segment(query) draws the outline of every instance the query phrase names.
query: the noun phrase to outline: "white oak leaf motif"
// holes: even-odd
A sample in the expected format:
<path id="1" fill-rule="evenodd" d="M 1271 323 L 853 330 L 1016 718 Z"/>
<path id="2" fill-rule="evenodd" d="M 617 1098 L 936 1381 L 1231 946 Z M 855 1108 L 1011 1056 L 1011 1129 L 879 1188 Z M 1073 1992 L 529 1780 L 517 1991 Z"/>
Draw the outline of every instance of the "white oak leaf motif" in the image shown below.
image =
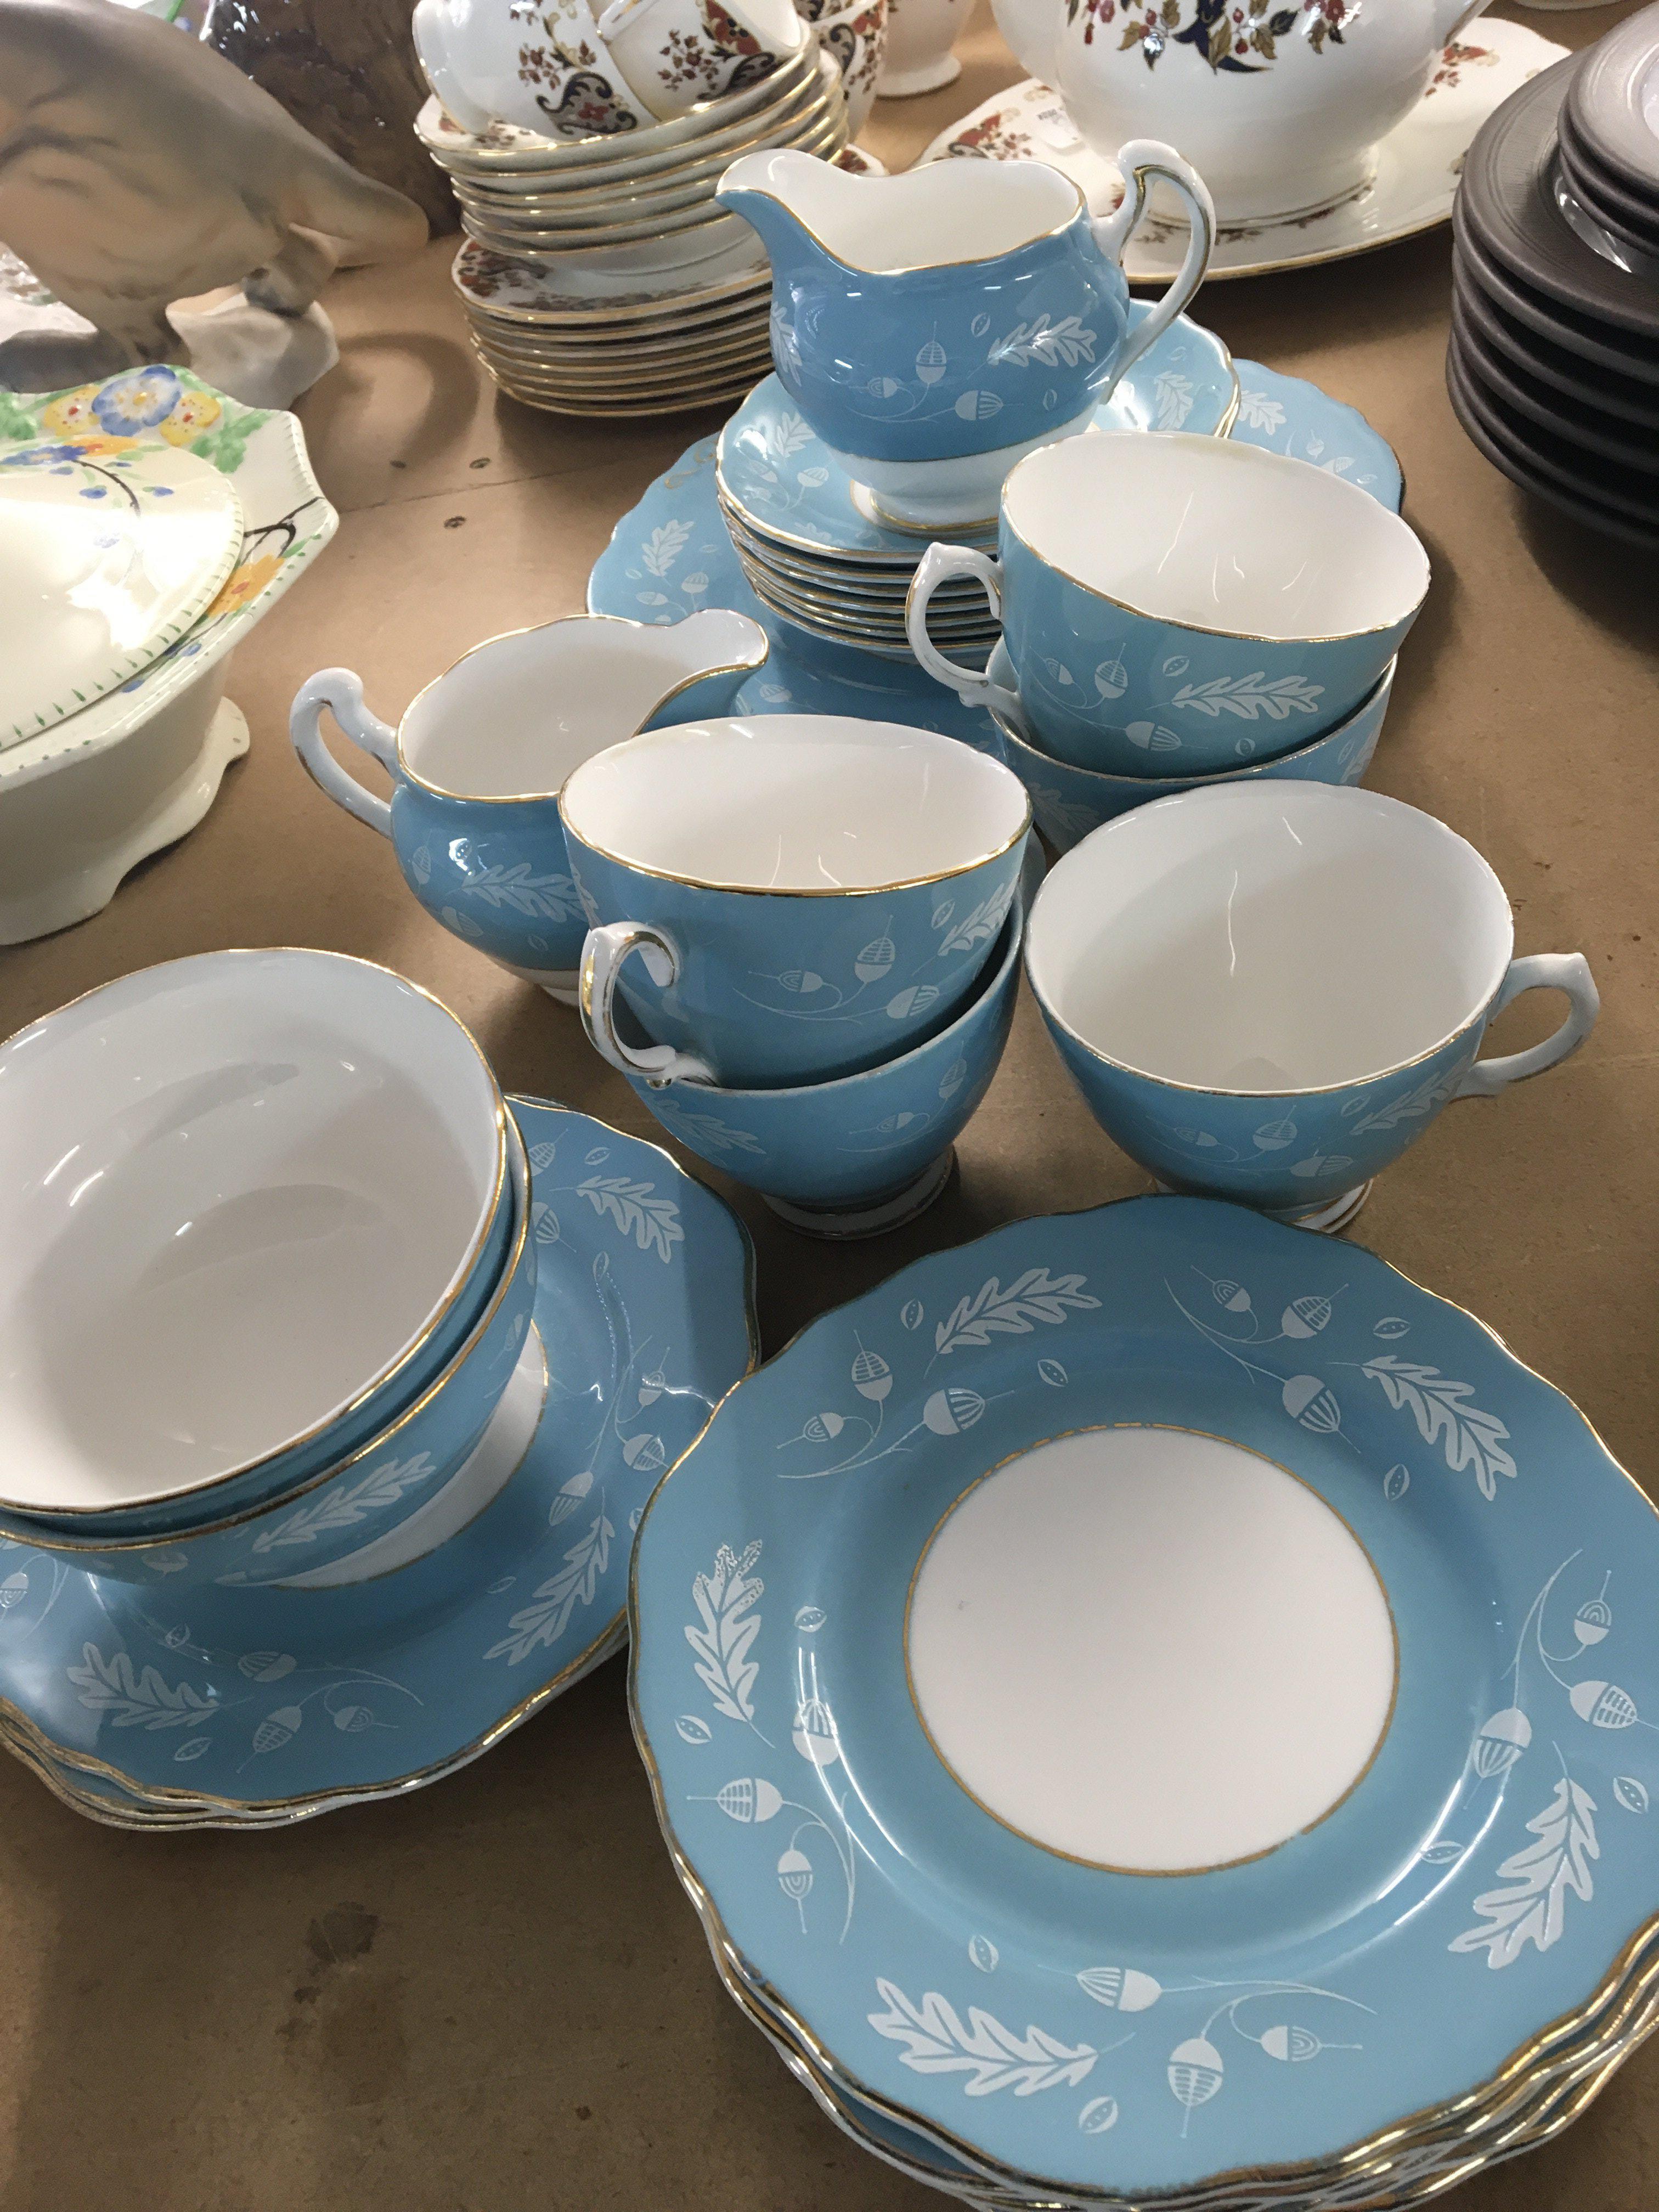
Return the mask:
<path id="1" fill-rule="evenodd" d="M 714 1115 L 690 1111 L 681 1107 L 653 1104 L 653 1111 L 672 1134 L 676 1135 L 693 1149 L 720 1153 L 736 1152 L 764 1158 L 766 1149 L 753 1133 L 728 1124 Z"/>
<path id="2" fill-rule="evenodd" d="M 1087 2077 L 1099 2055 L 1093 2045 L 1065 2044 L 1033 2025 L 1019 2036 L 980 2007 L 969 2007 L 966 2023 L 939 1992 L 927 1991 L 918 2007 L 891 1981 L 878 1977 L 876 1987 L 885 2009 L 867 2014 L 868 2023 L 884 2037 L 904 2045 L 901 2063 L 923 2075 L 957 2073 L 969 2076 L 963 2085 L 967 2096 L 985 2096 L 1009 2087 L 1021 2098 L 1058 2085 L 1074 2086 Z"/>
<path id="3" fill-rule="evenodd" d="M 170 1686 L 152 1665 L 137 1672 L 126 1650 L 118 1649 L 107 1660 L 93 1643 L 83 1644 L 82 1665 L 67 1668 L 68 1680 L 76 1686 L 82 1706 L 108 1715 L 114 1728 L 138 1727 L 151 1731 L 189 1726 L 211 1716 L 216 1707 L 185 1682 Z"/>
<path id="4" fill-rule="evenodd" d="M 803 450 L 812 442 L 814 434 L 799 413 L 785 409 L 778 416 L 770 442 L 776 456 L 787 459 Z"/>
<path id="5" fill-rule="evenodd" d="M 1511 1886 L 1478 1894 L 1474 1907 L 1486 1924 L 1465 1930 L 1447 1946 L 1453 1954 L 1486 1949 L 1488 1966 L 1497 1970 L 1513 1963 L 1529 1942 L 1540 1952 L 1552 1947 L 1562 1934 L 1569 1892 L 1588 1904 L 1594 1895 L 1590 1862 L 1600 1856 L 1595 1826 L 1595 1804 L 1584 1790 L 1565 1775 L 1558 1781 L 1550 1803 L 1526 1825 L 1535 1841 L 1510 1855 L 1498 1869 L 1498 1880 Z"/>
<path id="6" fill-rule="evenodd" d="M 1084 325 L 1079 316 L 1073 314 L 1054 322 L 1045 313 L 1029 324 L 1021 323 L 990 347 L 987 365 L 1008 362 L 1024 368 L 1034 360 L 1046 366 L 1076 366 L 1079 361 L 1094 362 L 1097 332 Z"/>
<path id="7" fill-rule="evenodd" d="M 429 1480 L 439 1466 L 430 1453 L 422 1452 L 405 1461 L 389 1461 L 370 1471 L 342 1491 L 329 1492 L 313 1504 L 302 1508 L 258 1537 L 251 1547 L 254 1553 L 264 1554 L 275 1549 L 313 1543 L 321 1535 L 359 1524 L 365 1517 L 400 1501 L 407 1492 Z"/>
<path id="8" fill-rule="evenodd" d="M 1182 684 L 1168 704 L 1173 709 L 1188 710 L 1218 720 L 1224 713 L 1253 723 L 1264 716 L 1274 721 L 1285 721 L 1293 711 L 1311 715 L 1316 711 L 1325 688 L 1296 674 L 1268 680 L 1263 670 L 1237 677 L 1218 677 L 1200 684 Z"/>
<path id="9" fill-rule="evenodd" d="M 1394 1129 L 1403 1120 L 1427 1115 L 1452 1097 L 1465 1071 L 1466 1063 L 1462 1061 L 1451 1071 L 1438 1071 L 1408 1091 L 1373 1108 L 1363 1108 L 1358 1119 L 1352 1121 L 1351 1130 L 1355 1134 Z"/>
<path id="10" fill-rule="evenodd" d="M 534 874 L 527 860 L 508 866 L 495 865 L 466 878 L 465 890 L 496 910 L 504 906 L 522 915 L 556 921 L 578 919 L 580 910 L 571 877 L 564 873 Z"/>
<path id="11" fill-rule="evenodd" d="M 631 1233 L 641 1251 L 655 1249 L 665 1263 L 672 1261 L 673 1246 L 684 1240 L 678 1201 L 655 1194 L 653 1183 L 631 1181 L 626 1175 L 614 1177 L 590 1176 L 577 1186 L 577 1194 L 586 1198 L 598 1214 L 612 1217 L 625 1233 Z"/>
<path id="12" fill-rule="evenodd" d="M 485 1651 L 484 1659 L 505 1658 L 509 1666 L 516 1666 L 536 1650 L 553 1645 L 563 1633 L 576 1607 L 592 1604 L 599 1578 L 607 1567 L 613 1527 L 602 1510 L 580 1540 L 565 1553 L 565 1565 L 535 1590 L 532 1604 L 509 1616 L 509 1634 Z"/>
<path id="13" fill-rule="evenodd" d="M 1503 1420 L 1472 1404 L 1473 1386 L 1444 1376 L 1435 1366 L 1406 1361 L 1392 1354 L 1380 1354 L 1361 1364 L 1361 1373 L 1380 1384 L 1392 1407 L 1411 1411 L 1425 1443 L 1442 1442 L 1450 1471 L 1474 1470 L 1481 1494 L 1489 1500 L 1495 1498 L 1498 1475 L 1512 1479 L 1518 1474 L 1516 1463 L 1504 1446 L 1510 1433 Z"/>
<path id="14" fill-rule="evenodd" d="M 1240 388 L 1238 419 L 1249 427 L 1271 432 L 1281 428 L 1286 417 L 1283 404 L 1263 392 Z"/>
<path id="15" fill-rule="evenodd" d="M 748 1656 L 762 1623 L 756 1607 L 765 1585 L 752 1571 L 759 1559 L 763 1545 L 756 1540 L 738 1555 L 726 1544 L 718 1547 L 713 1573 L 696 1575 L 692 1593 L 700 1623 L 686 1625 L 684 1633 L 695 1656 L 695 1669 L 722 1715 L 752 1724 L 754 1715 L 752 1692 L 759 1665 Z"/>
<path id="16" fill-rule="evenodd" d="M 1178 432 L 1186 422 L 1194 404 L 1196 388 L 1192 379 L 1176 371 L 1165 369 L 1153 380 L 1153 428 L 1159 432 Z"/>
<path id="17" fill-rule="evenodd" d="M 1007 884 L 987 897 L 953 926 L 939 946 L 939 957 L 970 950 L 975 944 L 993 939 L 1002 927 L 1017 888 L 1012 879 Z"/>
<path id="18" fill-rule="evenodd" d="M 1062 1324 L 1067 1310 L 1097 1310 L 1100 1301 L 1082 1288 L 1087 1279 L 1079 1273 L 1052 1277 L 1045 1266 L 1027 1269 L 1004 1290 L 996 1276 L 988 1279 L 973 1296 L 961 1298 L 946 1320 L 935 1327 L 936 1354 L 944 1355 L 967 1346 L 983 1346 L 989 1343 L 991 1333 L 1030 1334 L 1035 1323 Z"/>
<path id="19" fill-rule="evenodd" d="M 666 577 L 690 541 L 693 529 L 690 522 L 671 520 L 653 531 L 642 547 L 640 556 L 646 570 L 660 578 Z"/>

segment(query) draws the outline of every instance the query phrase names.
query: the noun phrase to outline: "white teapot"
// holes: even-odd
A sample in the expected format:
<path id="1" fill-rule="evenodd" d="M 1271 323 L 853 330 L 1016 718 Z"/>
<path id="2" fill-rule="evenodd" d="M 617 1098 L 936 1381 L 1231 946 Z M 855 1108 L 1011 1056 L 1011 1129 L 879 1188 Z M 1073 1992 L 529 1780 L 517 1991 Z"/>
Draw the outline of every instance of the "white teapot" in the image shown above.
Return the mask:
<path id="1" fill-rule="evenodd" d="M 1060 92 L 1075 125 L 1095 150 L 1109 157 L 1126 138 L 1152 135 L 1174 143 L 1209 185 L 1221 224 L 1315 211 L 1362 189 L 1374 173 L 1377 143 L 1411 112 L 1425 92 L 1442 50 L 1486 3 L 1472 0 L 993 0 L 999 28 L 1025 68 Z"/>

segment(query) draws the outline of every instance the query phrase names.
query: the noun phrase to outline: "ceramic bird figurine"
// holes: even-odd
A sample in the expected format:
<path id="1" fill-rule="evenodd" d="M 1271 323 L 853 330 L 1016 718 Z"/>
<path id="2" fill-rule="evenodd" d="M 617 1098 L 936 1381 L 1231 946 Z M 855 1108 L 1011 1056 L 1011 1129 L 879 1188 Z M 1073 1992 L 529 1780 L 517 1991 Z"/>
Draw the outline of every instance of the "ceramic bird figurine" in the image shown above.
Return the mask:
<path id="1" fill-rule="evenodd" d="M 188 362 L 189 350 L 167 319 L 170 303 L 238 283 L 253 306 L 300 318 L 336 265 L 375 262 L 416 249 L 428 233 L 422 211 L 396 190 L 357 174 L 222 57 L 180 30 L 105 0 L 0 0 L 0 242 L 19 255 L 60 301 L 95 325 L 93 333 L 24 332 L 0 345 L 0 389 L 47 390 L 155 362 Z"/>

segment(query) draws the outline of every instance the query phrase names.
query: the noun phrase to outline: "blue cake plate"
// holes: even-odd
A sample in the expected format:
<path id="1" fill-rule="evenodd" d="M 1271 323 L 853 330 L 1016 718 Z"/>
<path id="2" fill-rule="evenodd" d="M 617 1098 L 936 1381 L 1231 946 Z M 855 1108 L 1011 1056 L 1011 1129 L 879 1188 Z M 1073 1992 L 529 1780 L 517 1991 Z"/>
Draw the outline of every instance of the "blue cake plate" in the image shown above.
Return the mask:
<path id="1" fill-rule="evenodd" d="M 223 1820 L 295 1820 L 353 1798 L 399 1793 L 465 1764 L 528 1717 L 620 1642 L 631 1534 L 659 1473 L 682 1453 L 757 1354 L 749 1238 L 728 1208 L 657 1147 L 568 1109 L 516 1097 L 512 1102 L 530 1151 L 538 1277 L 534 1316 L 549 1364 L 549 1395 L 533 1443 L 507 1486 L 473 1522 L 424 1559 L 380 1578 L 330 1589 L 151 1588 L 94 1577 L 51 1553 L 7 1542 L 0 1565 L 0 1728 L 92 1800 Z"/>
<path id="2" fill-rule="evenodd" d="M 920 1262 L 815 1324 L 736 1391 L 651 1502 L 640 1529 L 630 1601 L 635 1722 L 674 1858 L 708 1926 L 785 2037 L 845 2096 L 901 2118 L 985 2176 L 1084 2203 L 1259 2180 L 1267 2192 L 1376 2148 L 1414 2117 L 1482 2100 L 1619 1990 L 1659 1930 L 1659 1860 L 1649 1832 L 1659 1787 L 1658 1515 L 1571 1405 L 1476 1322 L 1374 1258 L 1209 1200 L 1156 1197 L 1019 1224 Z M 1098 1428 L 1176 1430 L 1225 1439 L 1284 1470 L 1340 1516 L 1382 1584 L 1395 1640 L 1395 1693 L 1375 1751 L 1351 1788 L 1311 1825 L 1255 1856 L 1177 1875 L 1129 1874 L 1045 1848 L 980 1805 L 937 1753 L 908 1689 L 906 1620 L 916 1567 L 944 1514 L 981 1477 L 1048 1439 Z"/>
<path id="3" fill-rule="evenodd" d="M 772 641 L 769 662 L 739 692 L 734 711 L 747 714 L 802 711 L 897 721 L 938 731 L 994 753 L 1000 742 L 989 715 L 968 707 L 914 665 L 816 641 L 763 606 L 744 575 L 719 507 L 716 477 L 716 439 L 706 438 L 691 446 L 619 522 L 592 572 L 587 590 L 588 611 L 656 624 L 672 623 L 709 605 L 741 611 L 761 624 Z M 1391 449 L 1357 411 L 1309 383 L 1243 360 L 1236 362 L 1240 409 L 1231 435 L 1342 474 L 1397 511 L 1402 496 L 1401 472 Z M 1156 379 L 1155 353 L 1134 366 L 1111 405 L 1156 416 L 1156 402 L 1135 381 L 1145 370 Z"/>

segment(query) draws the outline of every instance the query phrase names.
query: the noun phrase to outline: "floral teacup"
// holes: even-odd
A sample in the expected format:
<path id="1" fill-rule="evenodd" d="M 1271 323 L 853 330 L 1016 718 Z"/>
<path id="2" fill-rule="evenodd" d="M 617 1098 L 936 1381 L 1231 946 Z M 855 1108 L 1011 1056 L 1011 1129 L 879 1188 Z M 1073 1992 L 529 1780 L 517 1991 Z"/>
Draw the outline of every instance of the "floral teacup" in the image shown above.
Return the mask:
<path id="1" fill-rule="evenodd" d="M 447 112 L 465 131 L 477 136 L 498 120 L 562 141 L 613 137 L 650 127 L 657 118 L 652 108 L 635 94 L 605 46 L 590 0 L 542 0 L 532 8 L 520 0 L 417 0 L 413 16 L 414 41 L 423 71 Z"/>
<path id="2" fill-rule="evenodd" d="M 659 118 L 668 119 L 721 94 L 739 91 L 772 74 L 780 61 L 799 52 L 806 35 L 791 0 L 612 0 L 598 19 L 599 34 L 632 89 Z"/>

